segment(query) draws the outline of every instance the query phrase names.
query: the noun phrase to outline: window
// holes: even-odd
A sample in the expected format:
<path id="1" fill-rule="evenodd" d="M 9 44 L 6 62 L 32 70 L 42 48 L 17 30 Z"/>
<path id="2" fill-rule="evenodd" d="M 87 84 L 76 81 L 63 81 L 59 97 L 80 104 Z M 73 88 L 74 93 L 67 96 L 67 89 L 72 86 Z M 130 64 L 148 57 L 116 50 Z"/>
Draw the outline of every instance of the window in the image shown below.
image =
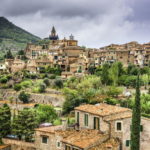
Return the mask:
<path id="1" fill-rule="evenodd" d="M 71 150 L 71 147 L 66 145 L 65 148 L 65 150 Z"/>
<path id="2" fill-rule="evenodd" d="M 84 125 L 87 126 L 88 126 L 88 114 L 84 114 Z"/>
<path id="3" fill-rule="evenodd" d="M 122 122 L 116 122 L 116 131 L 122 131 Z"/>
<path id="4" fill-rule="evenodd" d="M 43 136 L 42 139 L 42 143 L 43 143 L 47 144 L 48 140 L 48 137 Z"/>
<path id="5" fill-rule="evenodd" d="M 98 117 L 94 117 L 94 129 L 99 130 L 100 124 L 100 119 Z"/>
<path id="6" fill-rule="evenodd" d="M 130 140 L 126 140 L 126 147 L 129 147 L 130 145 Z"/>
<path id="7" fill-rule="evenodd" d="M 77 123 L 79 123 L 79 112 L 77 112 Z"/>
<path id="8" fill-rule="evenodd" d="M 71 149 L 74 150 L 78 150 L 80 149 L 74 148 Z"/>
<path id="9" fill-rule="evenodd" d="M 59 142 L 57 142 L 57 147 L 60 148 L 61 147 L 61 143 Z"/>

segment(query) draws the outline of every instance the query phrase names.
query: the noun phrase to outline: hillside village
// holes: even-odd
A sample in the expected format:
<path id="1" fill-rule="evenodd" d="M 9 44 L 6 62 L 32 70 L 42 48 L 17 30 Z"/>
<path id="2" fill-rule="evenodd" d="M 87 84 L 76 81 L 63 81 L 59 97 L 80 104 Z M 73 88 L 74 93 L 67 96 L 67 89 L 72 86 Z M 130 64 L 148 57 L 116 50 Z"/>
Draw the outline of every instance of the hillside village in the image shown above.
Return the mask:
<path id="1" fill-rule="evenodd" d="M 88 69 L 91 67 L 97 67 L 104 64 L 104 63 L 108 63 L 112 64 L 113 62 L 117 62 L 117 61 L 122 63 L 124 67 L 126 67 L 130 64 L 134 64 L 134 65 L 142 67 L 145 66 L 149 66 L 150 54 L 150 43 L 143 44 L 139 44 L 136 42 L 131 42 L 126 44 L 120 45 L 112 44 L 108 46 L 100 48 L 101 49 L 91 49 L 79 46 L 78 45 L 78 41 L 74 39 L 74 35 L 70 35 L 69 39 L 63 38 L 65 39 L 59 40 L 58 36 L 54 27 L 53 27 L 50 34 L 49 38 L 47 38 L 42 42 L 38 44 L 34 44 L 32 43 L 28 44 L 24 52 L 27 58 L 26 62 L 19 58 L 22 56 L 17 56 L 13 59 L 6 59 L 2 64 L 1 62 L 0 70 L 3 71 L 17 72 L 22 70 L 26 70 L 32 73 L 34 73 L 38 72 L 45 66 L 50 66 L 52 67 L 59 66 L 62 71 L 61 75 L 65 78 L 68 77 L 76 75 L 83 75 L 88 73 Z"/>
<path id="2" fill-rule="evenodd" d="M 141 105 L 140 140 L 141 150 L 149 150 L 150 134 L 150 81 L 150 43 L 140 44 L 136 42 L 132 42 L 121 45 L 112 44 L 98 49 L 93 49 L 79 46 L 72 33 L 69 38 L 60 39 L 55 28 L 53 26 L 49 37 L 35 43 L 28 43 L 25 49 L 14 56 L 8 50 L 5 60 L 0 63 L 0 115 L 5 117 L 0 117 L 1 124 L 5 119 L 9 121 L 1 126 L 0 130 L 4 131 L 0 135 L 0 150 L 89 150 L 130 150 L 131 144 L 131 130 L 133 129 L 132 122 L 133 111 L 135 107 L 135 100 L 137 96 L 137 77 L 140 71 L 140 77 L 138 80 L 140 85 L 141 99 Z"/>

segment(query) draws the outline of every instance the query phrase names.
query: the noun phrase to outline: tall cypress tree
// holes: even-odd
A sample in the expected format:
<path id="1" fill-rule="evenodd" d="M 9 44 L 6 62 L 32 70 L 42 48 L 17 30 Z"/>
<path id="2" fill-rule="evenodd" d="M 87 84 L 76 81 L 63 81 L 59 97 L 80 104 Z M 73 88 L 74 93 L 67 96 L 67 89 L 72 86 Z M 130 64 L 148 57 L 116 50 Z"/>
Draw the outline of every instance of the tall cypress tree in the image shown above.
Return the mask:
<path id="1" fill-rule="evenodd" d="M 135 102 L 132 114 L 132 119 L 131 134 L 131 150 L 140 150 L 140 131 L 141 115 L 141 111 L 140 96 L 140 88 L 139 73 L 137 77 L 136 87 L 136 91 Z"/>

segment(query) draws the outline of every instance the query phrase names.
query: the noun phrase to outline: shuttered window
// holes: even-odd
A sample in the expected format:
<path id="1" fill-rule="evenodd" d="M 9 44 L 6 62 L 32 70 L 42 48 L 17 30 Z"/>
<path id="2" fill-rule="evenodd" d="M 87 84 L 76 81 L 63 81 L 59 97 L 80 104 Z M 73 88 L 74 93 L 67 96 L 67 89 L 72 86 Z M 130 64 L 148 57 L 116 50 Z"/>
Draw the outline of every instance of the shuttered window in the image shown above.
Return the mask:
<path id="1" fill-rule="evenodd" d="M 87 126 L 88 126 L 88 114 L 84 114 L 84 125 Z"/>
<path id="2" fill-rule="evenodd" d="M 79 119 L 80 115 L 79 117 L 79 112 L 77 112 L 77 123 L 79 123 Z"/>
<path id="3" fill-rule="evenodd" d="M 129 147 L 130 145 L 130 140 L 126 140 L 126 147 Z"/>

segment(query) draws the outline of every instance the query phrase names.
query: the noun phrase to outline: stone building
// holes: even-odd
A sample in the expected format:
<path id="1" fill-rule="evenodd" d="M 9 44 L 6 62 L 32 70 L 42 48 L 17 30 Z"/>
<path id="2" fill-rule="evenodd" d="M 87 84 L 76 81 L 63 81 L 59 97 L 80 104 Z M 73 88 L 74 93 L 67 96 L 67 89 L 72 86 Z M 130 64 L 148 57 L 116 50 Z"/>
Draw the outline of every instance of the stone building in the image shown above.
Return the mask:
<path id="1" fill-rule="evenodd" d="M 47 40 L 46 38 L 47 42 L 43 44 L 28 44 L 25 51 L 26 55 L 26 57 L 30 60 L 35 60 L 37 66 L 44 65 L 49 65 L 53 67 L 54 66 L 58 65 L 61 67 L 62 71 L 66 72 L 70 71 L 70 65 L 77 62 L 78 59 L 80 54 L 81 53 L 85 50 L 79 46 L 78 45 L 78 41 L 76 40 L 74 40 L 74 36 L 72 35 L 67 39 L 65 38 L 61 40 L 59 40 L 58 36 L 54 27 L 53 27 L 50 35 L 48 39 Z M 43 59 L 43 57 L 45 57 L 48 59 Z M 29 63 L 30 65 L 30 62 Z M 28 68 L 27 69 L 28 71 Z"/>
<path id="2" fill-rule="evenodd" d="M 12 150 L 23 150 L 50 150 L 48 149 L 55 150 L 60 150 L 58 149 L 65 150 L 130 150 L 130 132 L 132 112 L 130 109 L 117 106 L 110 105 L 103 103 L 98 104 L 94 105 L 85 104 L 75 108 L 75 117 L 76 123 L 71 126 L 68 125 L 66 120 L 62 120 L 62 125 L 54 126 L 42 127 L 35 129 L 35 142 L 30 144 L 26 142 L 14 140 L 7 139 L 3 139 L 4 144 L 11 144 Z M 150 119 L 142 117 L 141 122 L 141 150 L 149 150 L 150 134 Z"/>
<path id="3" fill-rule="evenodd" d="M 26 64 L 23 60 L 19 59 L 16 58 L 16 60 L 15 58 L 11 65 L 11 72 L 17 72 L 25 69 L 26 68 Z"/>
<path id="4" fill-rule="evenodd" d="M 79 124 L 79 126 L 80 130 L 85 129 L 96 129 L 101 131 L 107 134 L 109 134 L 110 138 L 116 138 L 120 140 L 120 148 L 123 150 L 130 150 L 130 130 L 131 124 L 132 112 L 131 110 L 127 108 L 123 108 L 118 106 L 114 106 L 101 103 L 103 104 L 89 105 L 82 105 L 76 108 L 75 107 L 76 120 Z M 150 134 L 150 129 L 149 127 L 150 123 L 150 119 L 149 119 L 142 117 L 141 122 L 141 150 L 149 150 Z"/>

